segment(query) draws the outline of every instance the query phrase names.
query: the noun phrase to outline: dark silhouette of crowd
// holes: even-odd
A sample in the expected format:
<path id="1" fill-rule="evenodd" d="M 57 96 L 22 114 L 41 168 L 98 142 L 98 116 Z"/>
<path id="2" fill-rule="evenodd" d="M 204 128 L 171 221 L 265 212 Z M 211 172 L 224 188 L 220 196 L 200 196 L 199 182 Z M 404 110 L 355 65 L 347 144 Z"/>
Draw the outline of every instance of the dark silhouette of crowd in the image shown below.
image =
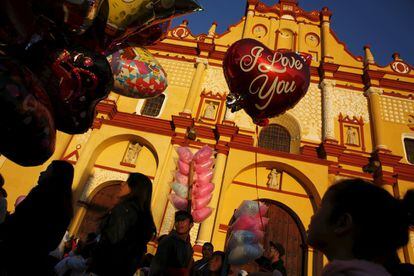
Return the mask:
<path id="1" fill-rule="evenodd" d="M 189 212 L 181 210 L 175 213 L 174 229 L 167 235 L 163 235 L 156 239 L 156 229 L 151 211 L 152 183 L 148 177 L 140 173 L 131 173 L 126 181 L 121 184 L 118 203 L 105 214 L 96 233 L 89 233 L 84 241 L 69 235 L 67 230 L 73 215 L 72 186 L 74 167 L 66 161 L 53 161 L 39 177 L 37 184 L 23 200 L 19 199 L 13 213 L 7 213 L 7 193 L 3 187 L 4 179 L 0 176 L 0 276 L 21 275 L 54 275 L 63 276 L 90 275 L 107 276 L 111 275 L 128 276 L 134 275 L 147 276 L 190 275 L 194 276 L 249 275 L 288 275 L 282 257 L 287 253 L 282 244 L 272 240 L 266 247 L 265 255 L 254 261 L 259 268 L 257 272 L 250 273 L 227 265 L 225 252 L 214 251 L 214 245 L 207 241 L 201 248 L 202 258 L 194 262 L 194 253 L 190 238 L 190 232 L 193 226 L 193 218 Z M 361 276 L 366 275 L 399 275 L 414 275 L 414 266 L 410 264 L 402 264 L 398 257 L 397 250 L 408 243 L 409 227 L 413 226 L 414 218 L 414 190 L 409 190 L 402 200 L 395 198 L 382 188 L 361 179 L 348 179 L 339 182 L 329 187 L 322 200 L 322 204 L 310 221 L 308 233 L 308 244 L 326 255 L 329 261 L 322 271 L 322 276 L 341 275 Z M 155 256 L 147 252 L 147 244 L 150 240 L 158 244 Z"/>

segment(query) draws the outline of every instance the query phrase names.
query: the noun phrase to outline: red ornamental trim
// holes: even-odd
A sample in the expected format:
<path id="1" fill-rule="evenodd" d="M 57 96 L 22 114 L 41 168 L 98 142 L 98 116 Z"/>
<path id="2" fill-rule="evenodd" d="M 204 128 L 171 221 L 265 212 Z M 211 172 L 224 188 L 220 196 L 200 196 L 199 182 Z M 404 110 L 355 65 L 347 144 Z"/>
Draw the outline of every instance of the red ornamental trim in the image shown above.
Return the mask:
<path id="1" fill-rule="evenodd" d="M 262 190 L 268 191 L 285 194 L 298 197 L 306 198 L 310 198 L 310 196 L 306 194 L 301 194 L 293 192 L 284 191 L 282 190 L 278 190 L 271 188 L 260 186 L 256 186 L 256 184 L 247 183 L 238 181 L 233 181 L 232 184 L 234 184 L 246 187 Z"/>

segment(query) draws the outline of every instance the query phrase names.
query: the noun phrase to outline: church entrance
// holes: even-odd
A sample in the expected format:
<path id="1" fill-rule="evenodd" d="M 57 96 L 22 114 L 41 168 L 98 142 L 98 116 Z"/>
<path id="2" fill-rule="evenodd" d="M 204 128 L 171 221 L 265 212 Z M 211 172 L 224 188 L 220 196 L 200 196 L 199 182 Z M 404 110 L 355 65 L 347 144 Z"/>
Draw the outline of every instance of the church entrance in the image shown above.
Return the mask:
<path id="1" fill-rule="evenodd" d="M 103 188 L 100 189 L 92 198 L 89 202 L 85 204 L 87 210 L 85 215 L 83 219 L 78 232 L 78 236 L 81 240 L 85 240 L 88 234 L 88 233 L 95 232 L 98 230 L 101 221 L 104 216 L 108 210 L 112 208 L 118 201 L 117 195 L 120 188 L 121 181 L 116 180 L 103 184 Z"/>
<path id="2" fill-rule="evenodd" d="M 306 242 L 305 229 L 297 215 L 288 207 L 282 203 L 267 199 L 261 199 L 260 201 L 268 205 L 269 208 L 266 215 L 269 219 L 269 220 L 262 243 L 264 247 L 266 256 L 270 241 L 276 242 L 282 244 L 285 249 L 285 255 L 282 257 L 288 276 L 303 276 L 307 275 L 307 247 Z M 260 270 L 258 263 L 252 262 L 242 268 L 249 272 L 256 272 Z"/>
<path id="3" fill-rule="evenodd" d="M 292 276 L 307 275 L 307 247 L 306 242 L 305 229 L 296 214 L 288 207 L 281 203 L 266 199 L 261 201 L 266 203 L 269 207 L 267 214 L 269 221 L 265 234 L 263 244 L 266 250 L 270 241 L 277 242 L 283 245 L 286 251 L 285 256 L 282 257 L 287 271 L 287 275 Z"/>

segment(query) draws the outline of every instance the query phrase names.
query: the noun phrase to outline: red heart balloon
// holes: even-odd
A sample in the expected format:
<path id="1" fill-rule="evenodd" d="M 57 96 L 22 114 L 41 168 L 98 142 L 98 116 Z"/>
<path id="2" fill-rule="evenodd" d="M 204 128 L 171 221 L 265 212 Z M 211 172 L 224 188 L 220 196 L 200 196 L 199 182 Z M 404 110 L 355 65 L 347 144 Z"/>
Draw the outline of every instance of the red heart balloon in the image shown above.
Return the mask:
<path id="1" fill-rule="evenodd" d="M 281 51 L 273 51 L 269 49 L 261 43 L 253 39 L 243 39 L 234 43 L 228 50 L 224 58 L 223 65 L 224 74 L 230 89 L 231 93 L 228 97 L 227 104 L 233 112 L 243 108 L 253 119 L 256 124 L 263 124 L 267 119 L 283 113 L 297 104 L 307 91 L 310 83 L 310 70 L 309 66 L 310 60 L 303 57 L 293 52 Z"/>

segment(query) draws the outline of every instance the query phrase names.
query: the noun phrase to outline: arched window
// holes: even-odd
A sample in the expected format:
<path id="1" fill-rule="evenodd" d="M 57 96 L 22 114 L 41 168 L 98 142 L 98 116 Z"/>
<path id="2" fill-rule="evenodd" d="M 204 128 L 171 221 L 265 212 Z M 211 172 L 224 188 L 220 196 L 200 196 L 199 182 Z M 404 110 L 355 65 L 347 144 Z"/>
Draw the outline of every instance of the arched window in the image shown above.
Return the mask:
<path id="1" fill-rule="evenodd" d="M 412 164 L 414 164 L 414 138 L 409 137 L 405 137 L 404 140 L 404 145 L 406 157 L 408 162 Z"/>
<path id="2" fill-rule="evenodd" d="M 286 152 L 290 152 L 290 146 L 291 138 L 289 132 L 283 127 L 279 125 L 275 124 L 271 124 L 263 129 L 260 133 L 259 138 L 259 147 L 274 150 Z"/>
<path id="3" fill-rule="evenodd" d="M 144 115 L 153 117 L 157 117 L 160 113 L 163 103 L 165 99 L 165 95 L 163 94 L 162 94 L 154 98 L 148 99 L 147 99 L 144 104 L 141 111 L 141 115 Z"/>

